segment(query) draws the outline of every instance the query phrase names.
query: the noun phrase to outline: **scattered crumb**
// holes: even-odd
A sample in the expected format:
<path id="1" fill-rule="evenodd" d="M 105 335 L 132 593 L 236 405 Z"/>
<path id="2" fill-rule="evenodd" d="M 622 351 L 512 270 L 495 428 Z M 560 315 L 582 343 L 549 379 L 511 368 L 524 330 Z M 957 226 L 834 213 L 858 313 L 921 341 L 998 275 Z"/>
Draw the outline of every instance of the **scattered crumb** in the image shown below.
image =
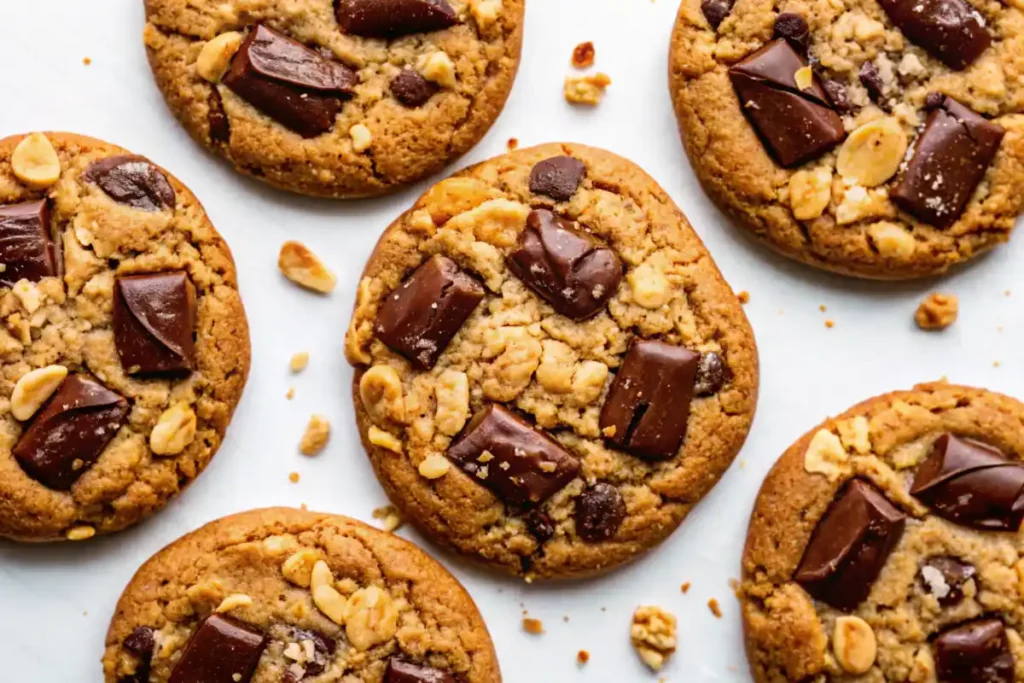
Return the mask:
<path id="1" fill-rule="evenodd" d="M 598 73 L 594 75 L 579 77 L 566 77 L 564 85 L 564 97 L 569 103 L 595 106 L 601 102 L 606 89 L 611 83 L 610 77 L 603 73 Z"/>
<path id="2" fill-rule="evenodd" d="M 533 618 L 524 618 L 522 621 L 523 629 L 528 633 L 532 635 L 539 635 L 544 633 L 543 625 L 541 620 Z"/>
<path id="3" fill-rule="evenodd" d="M 335 287 L 338 279 L 323 263 L 319 258 L 302 243 L 295 241 L 287 241 L 282 246 L 279 254 L 278 267 L 285 277 L 304 288 L 321 293 L 330 293 Z"/>
<path id="4" fill-rule="evenodd" d="M 677 643 L 676 632 L 676 617 L 658 606 L 640 606 L 634 611 L 630 632 L 632 645 L 645 665 L 653 671 L 659 671 L 663 666 L 667 658 L 675 652 Z"/>
<path id="5" fill-rule="evenodd" d="M 507 140 L 507 150 L 511 152 L 518 148 L 519 142 L 517 138 L 512 137 Z"/>
<path id="6" fill-rule="evenodd" d="M 599 609 L 603 612 L 606 612 L 607 610 L 607 608 L 603 606 Z"/>
<path id="7" fill-rule="evenodd" d="M 781 316 L 784 314 L 783 308 L 782 310 L 781 307 L 778 311 L 778 315 Z"/>
<path id="8" fill-rule="evenodd" d="M 307 367 L 309 360 L 309 353 L 305 351 L 294 353 L 290 360 L 289 366 L 292 373 L 299 373 Z"/>
<path id="9" fill-rule="evenodd" d="M 1002 333 L 1004 329 L 1005 328 L 1001 325 L 996 327 L 997 331 L 997 332 Z"/>
<path id="10" fill-rule="evenodd" d="M 88 611 L 83 611 L 83 616 L 88 616 Z"/>
<path id="11" fill-rule="evenodd" d="M 741 458 L 739 462 L 739 466 L 741 469 L 745 469 L 747 462 L 745 458 Z"/>
<path id="12" fill-rule="evenodd" d="M 570 619 L 569 615 L 563 615 L 563 620 L 566 624 L 567 623 L 571 620 Z"/>
<path id="13" fill-rule="evenodd" d="M 747 304 L 750 300 L 750 293 L 746 290 L 738 292 L 737 297 L 741 304 Z"/>
<path id="14" fill-rule="evenodd" d="M 574 67 L 578 69 L 584 69 L 593 65 L 595 60 L 595 49 L 592 41 L 588 41 L 579 44 L 574 48 L 571 62 Z"/>
<path id="15" fill-rule="evenodd" d="M 577 654 L 577 663 L 582 666 L 588 662 L 590 658 L 589 651 L 581 649 Z"/>
<path id="16" fill-rule="evenodd" d="M 821 312 L 825 312 L 827 310 L 826 305 L 822 304 L 820 306 L 819 304 L 819 309 Z"/>
<path id="17" fill-rule="evenodd" d="M 731 590 L 735 593 L 740 590 L 741 583 L 738 579 L 734 578 L 730 578 L 727 582 Z"/>
<path id="18" fill-rule="evenodd" d="M 717 618 L 722 618 L 722 613 L 718 601 L 714 598 L 710 598 L 707 603 L 709 608 L 713 614 Z"/>
<path id="19" fill-rule="evenodd" d="M 956 321 L 958 314 L 958 301 L 957 296 L 932 292 L 920 304 L 915 313 L 914 318 L 918 327 L 924 330 L 941 330 L 947 328 Z"/>
<path id="20" fill-rule="evenodd" d="M 825 326 L 830 329 L 834 327 L 836 323 L 832 320 L 830 319 L 825 321 Z"/>
<path id="21" fill-rule="evenodd" d="M 83 58 L 82 63 L 86 66 L 88 66 L 92 64 L 92 59 L 87 56 Z"/>
<path id="22" fill-rule="evenodd" d="M 688 593 L 691 587 L 691 583 L 689 582 L 684 582 L 681 586 L 681 592 L 684 594 Z"/>
<path id="23" fill-rule="evenodd" d="M 1004 295 L 1008 297 L 1011 296 L 1011 291 L 1012 290 L 1008 289 L 1004 291 Z"/>
<path id="24" fill-rule="evenodd" d="M 295 389 L 294 387 L 290 387 L 286 393 L 286 397 L 288 400 L 292 400 L 294 398 L 295 394 Z"/>
<path id="25" fill-rule="evenodd" d="M 390 504 L 385 506 L 379 507 L 372 511 L 372 517 L 382 521 L 381 525 L 384 530 L 392 533 L 403 525 L 403 521 L 396 507 Z"/>
<path id="26" fill-rule="evenodd" d="M 300 505 L 300 509 L 304 511 L 307 511 L 308 509 L 308 505 L 305 503 L 301 503 Z"/>
<path id="27" fill-rule="evenodd" d="M 300 474 L 297 472 L 291 472 L 289 475 L 289 479 L 291 483 L 298 483 L 300 480 Z"/>
<path id="28" fill-rule="evenodd" d="M 996 360 L 997 361 L 993 361 L 993 367 L 1000 367 L 1001 363 L 1000 361 Z"/>
<path id="29" fill-rule="evenodd" d="M 304 455 L 311 456 L 316 455 L 324 449 L 328 441 L 330 434 L 330 423 L 324 416 L 315 414 L 311 417 L 300 443 L 300 450 Z"/>

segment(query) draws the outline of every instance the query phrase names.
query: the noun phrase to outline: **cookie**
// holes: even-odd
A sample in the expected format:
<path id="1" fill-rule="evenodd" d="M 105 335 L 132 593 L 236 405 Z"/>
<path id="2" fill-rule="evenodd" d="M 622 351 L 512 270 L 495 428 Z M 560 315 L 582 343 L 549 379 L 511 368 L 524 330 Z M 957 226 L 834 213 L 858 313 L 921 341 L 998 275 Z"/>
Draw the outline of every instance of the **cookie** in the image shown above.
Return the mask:
<path id="1" fill-rule="evenodd" d="M 145 42 L 153 74 L 173 113 L 199 143 L 226 158 L 241 172 L 284 189 L 308 195 L 345 198 L 382 194 L 430 175 L 474 146 L 496 120 L 510 91 L 518 67 L 525 0 L 334 0 L 297 0 L 283 4 L 274 0 L 227 2 L 220 0 L 146 0 Z"/>
<path id="2" fill-rule="evenodd" d="M 860 0 L 843 4 L 801 0 L 683 0 L 670 49 L 670 87 L 682 137 L 694 169 L 709 196 L 747 230 L 782 254 L 816 267 L 848 275 L 879 279 L 907 279 L 934 275 L 1006 241 L 1024 204 L 1024 120 L 1020 117 L 1024 83 L 1017 76 L 1016 62 L 1024 52 L 1021 10 L 1013 5 L 972 0 Z"/>
<path id="3" fill-rule="evenodd" d="M 743 578 L 739 591 L 750 663 L 756 683 L 795 681 L 877 681 L 1009 683 L 1022 680 L 1024 609 L 1024 561 L 1017 531 L 1024 516 L 1024 404 L 1011 398 L 976 388 L 934 383 L 869 399 L 808 432 L 782 455 L 763 484 L 751 519 L 743 559 Z"/>
<path id="4" fill-rule="evenodd" d="M 162 507 L 203 471 L 218 449 L 247 379 L 250 357 L 248 330 L 231 253 L 193 194 L 163 168 L 111 144 L 68 133 L 35 134 L 0 139 L 0 389 L 0 537 L 26 541 L 81 540 L 128 527 Z"/>
<path id="5" fill-rule="evenodd" d="M 346 342 L 346 355 L 356 370 L 352 387 L 358 427 L 375 472 L 395 505 L 428 536 L 489 565 L 531 578 L 588 575 L 620 565 L 664 540 L 725 471 L 746 438 L 756 403 L 758 363 L 754 339 L 740 304 L 695 233 L 664 191 L 636 165 L 609 152 L 572 144 L 550 144 L 516 152 L 481 163 L 435 185 L 384 232 L 363 273 Z"/>
<path id="6" fill-rule="evenodd" d="M 491 639 L 474 603 L 459 582 L 440 565 L 416 547 L 398 537 L 344 517 L 285 508 L 272 508 L 236 514 L 213 522 L 170 544 L 142 566 L 121 596 L 107 634 L 103 666 L 105 683 L 297 683 L 301 681 L 354 681 L 400 683 L 500 683 L 501 676 Z"/>

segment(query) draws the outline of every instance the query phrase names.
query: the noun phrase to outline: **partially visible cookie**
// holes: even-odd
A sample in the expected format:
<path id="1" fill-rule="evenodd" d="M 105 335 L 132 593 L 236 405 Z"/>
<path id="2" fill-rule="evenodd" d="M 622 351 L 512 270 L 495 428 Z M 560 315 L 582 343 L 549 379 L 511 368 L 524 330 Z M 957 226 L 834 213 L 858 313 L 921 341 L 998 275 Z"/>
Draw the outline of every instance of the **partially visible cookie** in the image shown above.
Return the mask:
<path id="1" fill-rule="evenodd" d="M 1024 558 L 1019 535 L 1024 509 L 1024 403 L 989 391 L 935 382 L 869 399 L 808 432 L 782 455 L 763 484 L 752 515 L 743 558 L 743 579 L 739 590 L 750 662 L 756 682 L 833 681 L 1008 683 L 1021 681 L 1024 647 Z"/>
<path id="2" fill-rule="evenodd" d="M 491 638 L 470 596 L 452 575 L 411 543 L 348 518 L 285 508 L 272 508 L 241 513 L 212 522 L 167 546 L 143 565 L 122 594 L 108 630 L 103 665 L 105 683 L 325 683 L 329 681 L 395 683 L 500 683 L 501 677 Z"/>
<path id="3" fill-rule="evenodd" d="M 248 330 L 230 250 L 211 224 L 197 198 L 174 177 L 145 158 L 98 140 L 66 133 L 31 134 L 0 141 L 0 536 L 24 541 L 81 540 L 128 527 L 157 510 L 198 476 L 216 453 L 245 385 L 250 357 Z"/>
<path id="4" fill-rule="evenodd" d="M 510 91 L 518 67 L 525 0 L 294 0 L 285 4 L 274 0 L 146 0 L 145 42 L 154 76 L 173 113 L 199 143 L 228 159 L 239 171 L 285 189 L 313 196 L 354 197 L 381 194 L 434 173 L 475 145 L 497 118 Z"/>
<path id="5" fill-rule="evenodd" d="M 384 232 L 363 273 L 346 342 L 347 359 L 356 367 L 353 388 L 358 427 L 376 474 L 402 515 L 431 537 L 492 566 L 529 577 L 579 576 L 610 570 L 663 541 L 724 472 L 745 440 L 755 408 L 758 378 L 756 345 L 740 304 L 688 222 L 654 180 L 629 161 L 605 151 L 574 144 L 550 144 L 519 151 L 481 163 L 435 185 Z"/>

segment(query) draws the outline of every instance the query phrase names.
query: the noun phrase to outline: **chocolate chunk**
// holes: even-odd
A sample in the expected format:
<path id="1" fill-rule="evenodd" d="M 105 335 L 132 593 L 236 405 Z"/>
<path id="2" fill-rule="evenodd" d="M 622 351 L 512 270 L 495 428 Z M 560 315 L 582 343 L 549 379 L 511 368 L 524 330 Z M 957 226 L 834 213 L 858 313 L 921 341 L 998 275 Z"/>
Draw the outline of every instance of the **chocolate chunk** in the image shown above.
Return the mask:
<path id="1" fill-rule="evenodd" d="M 823 78 L 819 80 L 833 108 L 839 113 L 844 114 L 852 113 L 860 109 L 850 98 L 846 87 L 838 81 L 833 79 Z"/>
<path id="2" fill-rule="evenodd" d="M 926 121 L 924 129 L 915 144 L 914 153 L 899 183 L 890 193 L 891 198 L 900 208 L 926 223 L 941 228 L 949 227 L 959 218 L 996 153 L 1005 132 L 1003 128 L 986 120 L 968 108 L 946 96 L 940 106 L 932 110 Z"/>
<path id="3" fill-rule="evenodd" d="M 938 515 L 962 525 L 984 530 L 1017 531 L 1024 516 L 1024 465 L 1008 460 L 997 450 L 981 443 L 944 433 L 935 443 L 927 460 L 919 467 L 910 490 L 911 494 L 934 509 Z"/>
<path id="4" fill-rule="evenodd" d="M 119 677 L 118 683 L 148 683 L 155 642 L 154 629 L 147 626 L 134 628 L 132 633 L 127 636 L 122 643 L 123 647 L 138 659 L 135 670 L 131 675 Z"/>
<path id="5" fill-rule="evenodd" d="M 541 510 L 533 509 L 527 515 L 525 519 L 526 524 L 529 531 L 536 539 L 539 544 L 545 543 L 553 537 L 555 532 L 555 526 L 551 517 Z"/>
<path id="6" fill-rule="evenodd" d="M 12 451 L 27 474 L 51 489 L 66 490 L 94 463 L 125 421 L 130 408 L 126 399 L 106 388 L 94 380 L 82 374 L 72 374 L 65 379 L 48 402 L 38 411 Z"/>
<path id="7" fill-rule="evenodd" d="M 410 662 L 393 657 L 388 660 L 383 683 L 457 683 L 452 675 L 431 667 Z"/>
<path id="8" fill-rule="evenodd" d="M 821 155 L 843 140 L 846 136 L 842 120 L 830 107 L 827 97 L 815 78 L 806 90 L 801 90 L 796 84 L 795 73 L 806 65 L 805 61 L 784 39 L 776 39 L 729 69 L 729 74 L 743 110 L 750 119 L 769 149 L 783 167 L 796 166 Z"/>
<path id="9" fill-rule="evenodd" d="M 773 37 L 785 39 L 793 49 L 801 54 L 806 55 L 810 46 L 811 38 L 808 24 L 802 15 L 786 12 L 778 15 L 775 20 L 773 29 L 774 33 Z"/>
<path id="10" fill-rule="evenodd" d="M 254 628 L 235 619 L 214 613 L 202 621 L 188 642 L 183 654 L 171 673 L 168 683 L 249 683 L 267 643 L 267 638 Z"/>
<path id="11" fill-rule="evenodd" d="M 720 355 L 714 352 L 710 352 L 701 355 L 698 365 L 694 391 L 695 395 L 702 397 L 713 395 L 721 389 L 725 382 L 728 371 Z"/>
<path id="12" fill-rule="evenodd" d="M 498 404 L 490 404 L 475 414 L 463 432 L 448 450 L 447 456 L 464 471 L 474 477 L 507 504 L 537 504 L 543 502 L 575 478 L 580 468 L 579 461 L 546 434 L 532 426 L 512 411 Z"/>
<path id="13" fill-rule="evenodd" d="M 312 138 L 331 130 L 343 105 L 343 99 L 351 95 L 358 80 L 354 72 L 341 63 L 263 25 L 257 25 L 249 33 L 234 57 L 222 82 L 235 93 L 265 114 L 303 137 Z"/>
<path id="14" fill-rule="evenodd" d="M 702 0 L 701 7 L 703 14 L 713 29 L 717 29 L 731 11 L 735 0 Z"/>
<path id="15" fill-rule="evenodd" d="M 52 238 L 50 223 L 50 211 L 47 203 L 45 199 L 0 207 L 0 262 L 6 267 L 0 274 L 0 285 L 10 287 L 23 278 L 36 283 L 45 277 L 60 276 L 58 249 Z"/>
<path id="16" fill-rule="evenodd" d="M 563 155 L 550 158 L 539 162 L 532 168 L 529 179 L 529 188 L 532 193 L 549 196 L 557 201 L 567 201 L 573 197 L 578 189 L 579 185 L 586 173 L 586 168 L 583 162 L 572 157 Z"/>
<path id="17" fill-rule="evenodd" d="M 859 78 L 862 84 L 868 92 L 869 97 L 874 103 L 887 110 L 887 107 L 883 106 L 885 98 L 884 91 L 884 84 L 878 66 L 873 62 L 864 62 L 859 71 Z"/>
<path id="18" fill-rule="evenodd" d="M 402 105 L 411 108 L 420 107 L 425 103 L 438 91 L 439 87 L 414 70 L 406 67 L 391 81 L 390 86 L 391 92 Z"/>
<path id="19" fill-rule="evenodd" d="M 981 619 L 961 625 L 946 631 L 935 639 L 936 678 L 943 683 L 1013 683 L 1015 666 L 1003 623 L 996 619 Z"/>
<path id="20" fill-rule="evenodd" d="M 153 164 L 143 157 L 131 155 L 122 155 L 104 158 L 89 165 L 82 176 L 84 180 L 95 184 L 114 201 L 143 211 L 156 211 L 173 209 L 176 201 L 176 194 L 165 174 Z"/>
<path id="21" fill-rule="evenodd" d="M 440 356 L 484 296 L 484 289 L 476 280 L 459 269 L 455 262 L 441 255 L 434 255 L 383 300 L 378 311 L 375 328 L 377 336 L 382 342 L 411 361 L 421 369 L 431 369 Z"/>
<path id="22" fill-rule="evenodd" d="M 302 678 L 310 678 L 323 673 L 336 652 L 337 642 L 318 632 L 294 627 L 290 627 L 289 632 L 290 640 L 301 645 L 305 640 L 313 643 L 313 658 L 303 662 L 304 674 Z"/>
<path id="23" fill-rule="evenodd" d="M 586 490 L 576 499 L 575 521 L 577 535 L 584 540 L 590 542 L 600 542 L 612 538 L 618 530 L 626 514 L 625 504 L 617 488 L 609 484 L 601 482 Z"/>
<path id="24" fill-rule="evenodd" d="M 661 460 L 670 458 L 677 453 L 686 435 L 689 413 L 700 356 L 685 348 L 653 340 L 639 340 L 634 342 L 616 376 L 600 415 L 600 427 L 610 442 L 646 460 Z"/>
<path id="25" fill-rule="evenodd" d="M 144 374 L 169 372 L 186 373 L 195 369 L 195 354 L 193 337 L 196 319 L 196 301 L 194 288 L 186 272 L 172 272 L 123 276 L 116 279 L 113 303 L 113 324 L 116 348 L 122 364 L 128 374 Z"/>
<path id="26" fill-rule="evenodd" d="M 966 0 L 880 0 L 880 4 L 891 20 L 909 40 L 918 45 L 953 69 L 964 69 L 979 57 L 991 43 L 991 37 L 984 25 L 984 19 Z"/>
<path id="27" fill-rule="evenodd" d="M 838 609 L 851 611 L 868 596 L 875 580 L 903 533 L 906 517 L 897 509 L 872 485 L 862 480 L 853 480 L 827 510 L 814 532 L 794 577 L 812 596 Z"/>
<path id="28" fill-rule="evenodd" d="M 530 213 L 515 249 L 508 254 L 506 262 L 510 270 L 522 281 L 561 314 L 578 321 L 591 317 L 603 309 L 607 301 L 614 295 L 622 277 L 622 265 L 616 254 L 599 240 L 545 209 L 537 209 Z"/>
<path id="29" fill-rule="evenodd" d="M 458 15 L 446 0 L 335 0 L 335 12 L 338 23 L 346 33 L 366 37 L 391 38 L 414 33 L 425 33 L 444 29 L 459 23 Z"/>
<path id="30" fill-rule="evenodd" d="M 927 93 L 924 104 L 924 109 L 928 111 L 941 107 L 946 97 L 943 93 L 934 91 L 932 91 Z"/>
<path id="31" fill-rule="evenodd" d="M 230 123 L 223 106 L 223 102 L 218 89 L 212 88 L 208 100 L 208 111 L 207 118 L 211 142 L 221 144 L 227 144 L 230 140 Z"/>
<path id="32" fill-rule="evenodd" d="M 964 599 L 963 585 L 977 573 L 974 566 L 952 557 L 936 556 L 926 560 L 921 567 L 920 576 L 926 592 L 935 595 L 940 605 L 945 606 L 951 606 L 959 603 Z"/>

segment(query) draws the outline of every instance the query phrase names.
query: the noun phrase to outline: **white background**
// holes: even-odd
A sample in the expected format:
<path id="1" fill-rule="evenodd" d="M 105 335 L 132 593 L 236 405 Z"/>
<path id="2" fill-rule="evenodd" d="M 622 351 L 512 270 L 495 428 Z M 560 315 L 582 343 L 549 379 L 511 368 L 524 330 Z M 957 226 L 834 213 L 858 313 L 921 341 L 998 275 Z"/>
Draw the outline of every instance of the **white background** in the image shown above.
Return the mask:
<path id="1" fill-rule="evenodd" d="M 565 140 L 601 146 L 633 159 L 653 175 L 684 210 L 734 289 L 751 292 L 746 310 L 759 342 L 762 372 L 758 415 L 744 450 L 718 486 L 659 550 L 603 579 L 533 586 L 490 574 L 449 555 L 433 551 L 469 588 L 491 629 L 507 682 L 654 681 L 629 647 L 629 616 L 639 603 L 659 604 L 679 617 L 679 650 L 661 674 L 670 682 L 748 681 L 738 609 L 727 582 L 737 576 L 746 521 L 760 482 L 776 457 L 806 429 L 865 397 L 942 376 L 1024 397 L 1023 237 L 940 281 L 893 285 L 866 283 L 825 275 L 779 258 L 731 227 L 702 194 L 679 142 L 667 88 L 667 51 L 676 0 L 530 0 L 521 68 L 511 99 L 490 134 L 458 166 L 502 153 L 510 136 L 524 145 Z M 184 533 L 224 514 L 267 505 L 301 505 L 369 520 L 372 509 L 386 503 L 358 442 L 350 402 L 350 372 L 341 350 L 359 273 L 380 232 L 437 177 L 384 199 L 354 202 L 311 201 L 279 192 L 239 176 L 195 145 L 169 114 L 151 79 L 142 44 L 142 0 L 0 0 L 0 134 L 67 129 L 116 142 L 167 167 L 197 194 L 234 252 L 251 328 L 253 359 L 252 375 L 223 447 L 206 472 L 159 515 L 131 531 L 83 544 L 31 547 L 0 543 L 0 681 L 35 683 L 101 681 L 100 659 L 108 621 L 120 591 L 143 560 Z M 330 297 L 313 296 L 285 282 L 276 269 L 277 249 L 287 239 L 302 240 L 324 258 L 339 276 L 339 286 Z M 560 96 L 573 46 L 586 39 L 595 41 L 598 67 L 614 79 L 603 104 L 593 110 L 571 108 Z M 911 319 L 919 299 L 934 289 L 956 293 L 962 302 L 959 321 L 942 334 L 917 331 Z M 335 429 L 328 449 L 313 460 L 296 452 L 304 425 L 314 411 L 329 416 Z M 299 349 L 311 352 L 310 368 L 297 378 L 288 374 L 288 359 Z M 543 620 L 547 633 L 532 637 L 521 629 L 522 609 Z M 722 604 L 723 618 L 715 619 L 705 603 L 713 596 Z M 593 655 L 588 666 L 576 667 L 576 652 L 583 647 Z M 425 541 L 407 527 L 398 533 L 422 545 Z M 289 385 L 297 388 L 294 401 L 284 399 Z M 301 483 L 288 482 L 292 470 L 301 473 Z M 693 584 L 687 596 L 679 591 L 685 580 Z"/>

